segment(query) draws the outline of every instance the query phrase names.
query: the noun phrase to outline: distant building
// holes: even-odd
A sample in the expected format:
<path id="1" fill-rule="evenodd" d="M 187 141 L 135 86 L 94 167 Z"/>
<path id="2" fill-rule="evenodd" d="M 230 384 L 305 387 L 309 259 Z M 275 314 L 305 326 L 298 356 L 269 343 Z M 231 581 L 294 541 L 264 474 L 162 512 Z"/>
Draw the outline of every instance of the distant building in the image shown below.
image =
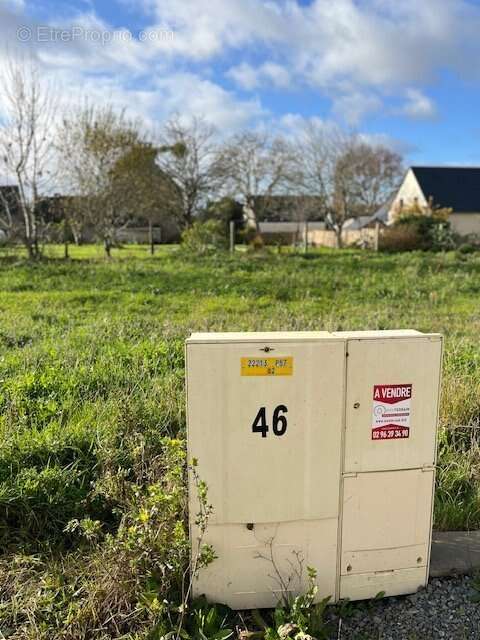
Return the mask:
<path id="1" fill-rule="evenodd" d="M 14 185 L 0 185 L 0 228 L 4 233 L 6 235 L 10 235 L 13 229 L 15 229 L 21 223 L 22 219 L 20 207 L 20 194 L 18 186 Z"/>
<path id="2" fill-rule="evenodd" d="M 124 227 L 117 229 L 115 235 L 116 240 L 121 243 L 146 244 L 150 243 L 150 232 L 154 244 L 169 243 L 174 243 L 180 241 L 181 231 L 175 219 L 170 217 L 163 219 L 154 225 L 151 230 L 148 225 L 148 221 L 137 220 L 138 226 L 132 226 L 128 225 Z"/>
<path id="3" fill-rule="evenodd" d="M 258 195 L 253 198 L 254 202 L 250 205 L 244 205 L 244 219 L 248 226 L 254 226 L 258 223 L 291 223 L 305 220 L 316 221 L 322 221 L 324 216 L 321 204 L 322 202 L 320 196 L 274 195 L 268 196 Z"/>
<path id="4" fill-rule="evenodd" d="M 67 196 L 63 196 L 59 194 L 56 194 L 52 196 L 43 196 L 39 198 L 36 204 L 36 214 L 39 220 L 40 220 L 45 224 L 59 224 L 67 217 L 66 209 L 69 205 L 71 198 Z"/>
<path id="5" fill-rule="evenodd" d="M 257 196 L 255 200 L 257 215 L 257 221 L 251 207 L 244 206 L 244 217 L 247 227 L 256 227 L 261 234 L 264 241 L 268 243 L 283 244 L 303 244 L 306 240 L 310 246 L 336 246 L 337 240 L 333 224 L 328 215 L 324 214 L 323 199 L 319 196 L 276 195 L 267 197 Z M 373 243 L 374 231 L 377 221 L 375 216 L 356 216 L 347 219 L 343 225 L 342 236 L 344 244 L 355 244 L 364 246 Z"/>
<path id="6" fill-rule="evenodd" d="M 449 219 L 453 230 L 461 235 L 480 234 L 480 167 L 442 167 L 412 166 L 408 170 L 403 181 L 391 203 L 388 211 L 387 224 L 391 224 L 400 213 L 408 207 L 417 206 L 428 211 L 432 206 L 436 206 L 453 209 Z"/>
<path id="7" fill-rule="evenodd" d="M 343 226 L 343 230 L 347 231 L 347 230 L 351 231 L 358 230 L 365 228 L 371 225 L 372 220 L 372 216 L 356 216 L 358 217 L 353 217 L 346 220 Z"/>

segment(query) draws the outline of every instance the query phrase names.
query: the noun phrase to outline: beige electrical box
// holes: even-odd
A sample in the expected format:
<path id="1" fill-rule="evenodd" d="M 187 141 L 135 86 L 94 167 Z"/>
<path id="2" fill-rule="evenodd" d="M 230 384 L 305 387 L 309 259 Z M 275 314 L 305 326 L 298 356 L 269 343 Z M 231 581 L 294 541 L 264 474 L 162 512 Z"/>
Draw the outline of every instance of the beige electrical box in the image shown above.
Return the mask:
<path id="1" fill-rule="evenodd" d="M 441 350 L 441 337 L 412 331 L 343 333 L 307 332 L 193 334 L 186 344 L 187 375 L 188 457 L 197 459 L 199 476 L 208 484 L 208 498 L 214 508 L 204 542 L 212 544 L 218 558 L 194 579 L 194 595 L 204 594 L 212 601 L 223 602 L 236 609 L 275 606 L 285 590 L 294 595 L 305 588 L 307 565 L 317 568 L 319 597 L 365 599 L 383 591 L 388 595 L 412 592 L 427 581 L 430 543 Z M 197 537 L 195 518 L 198 508 L 194 485 L 190 477 L 190 525 L 192 541 Z"/>

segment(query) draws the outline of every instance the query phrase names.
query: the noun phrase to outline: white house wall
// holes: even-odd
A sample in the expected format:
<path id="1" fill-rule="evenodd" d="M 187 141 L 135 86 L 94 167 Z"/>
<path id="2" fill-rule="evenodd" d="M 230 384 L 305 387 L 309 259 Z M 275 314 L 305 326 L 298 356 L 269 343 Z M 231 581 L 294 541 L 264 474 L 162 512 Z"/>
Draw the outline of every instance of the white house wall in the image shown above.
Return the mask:
<path id="1" fill-rule="evenodd" d="M 303 234 L 305 230 L 305 222 L 301 221 L 295 222 L 276 222 L 264 221 L 259 223 L 259 229 L 261 233 L 296 233 Z M 317 221 L 310 221 L 308 224 L 308 230 L 324 230 L 326 227 L 325 222 Z"/>
<path id="2" fill-rule="evenodd" d="M 399 212 L 401 201 L 403 201 L 403 206 L 405 207 L 415 204 L 415 197 L 419 206 L 427 206 L 428 203 L 424 195 L 412 170 L 413 169 L 409 169 L 406 174 L 404 179 L 390 207 L 388 215 L 388 224 L 394 221 L 395 215 Z"/>
<path id="3" fill-rule="evenodd" d="M 453 213 L 449 218 L 450 223 L 453 230 L 460 235 L 480 234 L 480 213 Z"/>

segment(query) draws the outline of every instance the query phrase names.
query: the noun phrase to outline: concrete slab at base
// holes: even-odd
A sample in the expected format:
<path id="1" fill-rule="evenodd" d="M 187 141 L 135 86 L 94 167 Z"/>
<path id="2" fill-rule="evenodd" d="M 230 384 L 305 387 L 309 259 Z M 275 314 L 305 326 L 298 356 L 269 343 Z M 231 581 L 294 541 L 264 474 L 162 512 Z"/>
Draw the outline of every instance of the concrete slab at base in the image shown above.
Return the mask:
<path id="1" fill-rule="evenodd" d="M 480 531 L 475 531 L 467 532 L 463 531 L 443 532 L 434 531 L 432 539 L 431 559 L 430 566 L 430 577 L 441 577 L 459 574 L 472 573 L 476 571 L 480 571 Z"/>

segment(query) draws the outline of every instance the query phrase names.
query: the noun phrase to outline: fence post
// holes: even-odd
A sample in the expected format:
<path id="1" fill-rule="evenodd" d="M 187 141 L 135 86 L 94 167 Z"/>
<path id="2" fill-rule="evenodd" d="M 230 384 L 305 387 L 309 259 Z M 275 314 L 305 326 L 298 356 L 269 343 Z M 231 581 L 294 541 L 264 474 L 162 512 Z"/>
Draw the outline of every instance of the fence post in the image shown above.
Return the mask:
<path id="1" fill-rule="evenodd" d="M 377 253 L 379 249 L 379 233 L 380 225 L 378 221 L 375 224 L 374 244 L 374 249 Z"/>
<path id="2" fill-rule="evenodd" d="M 230 252 L 233 253 L 235 249 L 235 223 L 232 219 L 229 224 L 229 240 Z"/>
<path id="3" fill-rule="evenodd" d="M 308 221 L 306 220 L 304 224 L 304 253 L 307 253 L 308 251 Z"/>
<path id="4" fill-rule="evenodd" d="M 150 250 L 150 254 L 153 255 L 155 250 L 154 246 L 155 244 L 154 240 L 153 223 L 152 219 L 150 218 L 148 222 L 148 237 Z"/>

